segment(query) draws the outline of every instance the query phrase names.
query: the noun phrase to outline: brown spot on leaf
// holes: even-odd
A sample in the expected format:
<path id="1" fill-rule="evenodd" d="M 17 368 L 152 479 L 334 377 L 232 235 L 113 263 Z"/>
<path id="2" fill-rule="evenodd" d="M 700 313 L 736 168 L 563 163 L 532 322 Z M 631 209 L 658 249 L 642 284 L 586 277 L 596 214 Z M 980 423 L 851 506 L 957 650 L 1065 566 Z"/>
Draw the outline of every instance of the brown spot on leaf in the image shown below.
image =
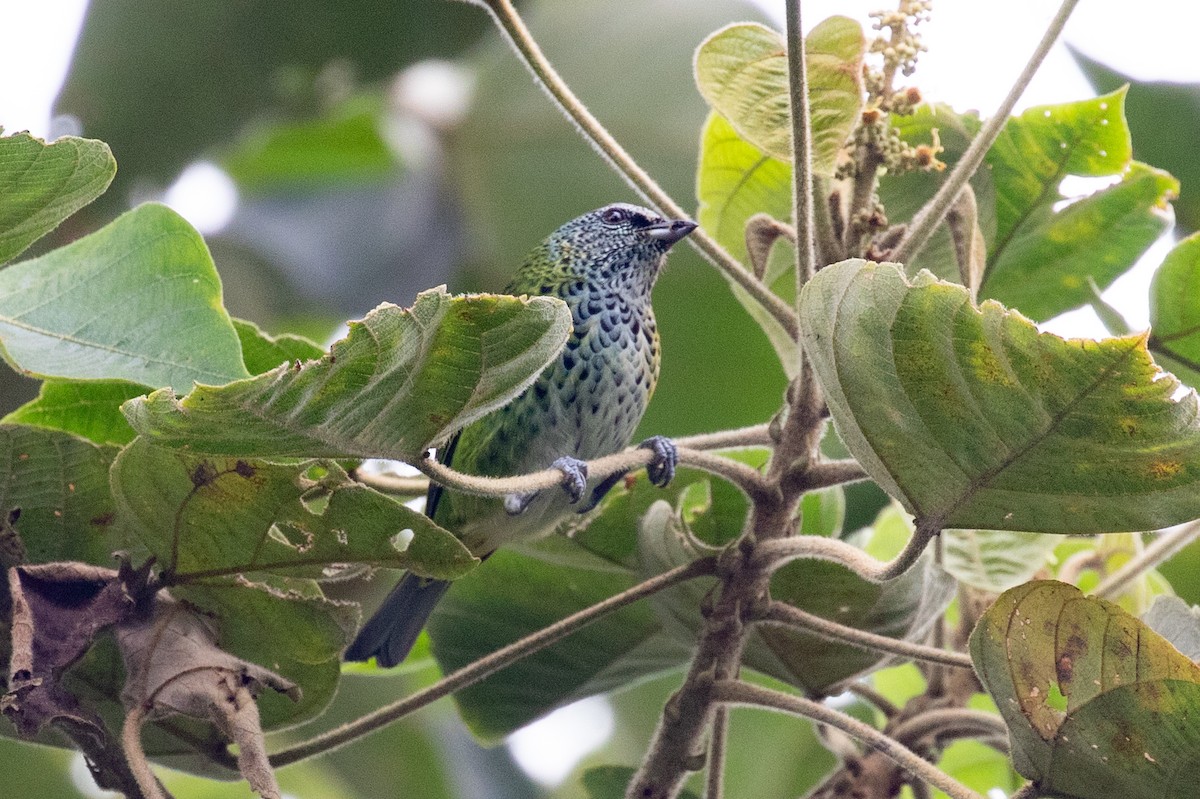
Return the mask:
<path id="1" fill-rule="evenodd" d="M 194 486 L 200 488 L 210 484 L 217 478 L 217 471 L 211 463 L 203 462 L 197 465 L 190 476 Z"/>
<path id="2" fill-rule="evenodd" d="M 107 526 L 113 524 L 116 515 L 111 511 L 95 516 L 89 520 L 89 524 L 96 526 Z"/>
<path id="3" fill-rule="evenodd" d="M 1183 469 L 1183 465 L 1180 461 L 1174 460 L 1164 460 L 1152 463 L 1149 467 L 1151 476 L 1159 480 L 1165 480 L 1173 478 L 1179 474 Z"/>
<path id="4" fill-rule="evenodd" d="M 1062 654 L 1056 662 L 1056 669 L 1057 677 L 1060 683 L 1069 683 L 1073 675 L 1073 658 L 1068 654 Z"/>
<path id="5" fill-rule="evenodd" d="M 256 469 L 250 464 L 243 460 L 237 460 L 234 471 L 240 476 L 248 479 L 252 477 L 256 474 Z"/>

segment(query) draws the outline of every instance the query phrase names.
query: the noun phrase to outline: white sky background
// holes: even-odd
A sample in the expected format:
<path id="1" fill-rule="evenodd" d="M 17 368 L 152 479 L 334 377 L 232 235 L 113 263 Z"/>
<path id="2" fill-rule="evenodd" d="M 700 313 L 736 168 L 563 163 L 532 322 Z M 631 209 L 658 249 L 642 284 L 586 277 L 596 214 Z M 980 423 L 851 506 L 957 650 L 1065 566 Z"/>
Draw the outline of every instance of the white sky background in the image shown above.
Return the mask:
<path id="1" fill-rule="evenodd" d="M 927 99 L 946 102 L 959 110 L 977 109 L 985 117 L 992 113 L 1027 60 L 1058 4 L 1052 0 L 937 0 L 932 21 L 921 29 L 930 52 L 923 54 L 914 80 Z M 1137 78 L 1200 83 L 1200 65 L 1195 38 L 1200 28 L 1200 4 L 1191 0 L 1083 0 L 1072 17 L 1063 38 L 1087 54 Z M 0 123 L 9 133 L 25 129 L 43 137 L 52 134 L 51 105 L 64 77 L 86 4 L 85 0 L 44 0 L 34 3 L 0 0 L 0 64 L 6 77 L 0 82 Z M 525 730 L 515 743 L 515 752 L 538 778 L 553 784 L 581 753 L 558 750 L 562 744 L 580 743 L 578 720 L 560 716 Z M 1078 100 L 1093 93 L 1061 44 L 1056 47 L 1017 107 Z M 1105 295 L 1137 329 L 1147 324 L 1147 283 L 1169 245 L 1160 242 L 1140 265 L 1118 281 Z M 868 10 L 894 5 L 888 0 L 806 0 L 803 11 L 806 29 L 833 13 L 846 15 L 866 23 Z M 1088 309 L 1056 319 L 1049 327 L 1060 334 L 1102 336 L 1105 332 Z M 756 0 L 782 27 L 783 0 Z M 169 200 L 199 225 L 202 211 L 188 212 L 186 196 L 176 201 Z M 586 727 L 606 726 L 590 717 Z M 535 761 L 540 759 L 548 767 L 538 772 Z"/>

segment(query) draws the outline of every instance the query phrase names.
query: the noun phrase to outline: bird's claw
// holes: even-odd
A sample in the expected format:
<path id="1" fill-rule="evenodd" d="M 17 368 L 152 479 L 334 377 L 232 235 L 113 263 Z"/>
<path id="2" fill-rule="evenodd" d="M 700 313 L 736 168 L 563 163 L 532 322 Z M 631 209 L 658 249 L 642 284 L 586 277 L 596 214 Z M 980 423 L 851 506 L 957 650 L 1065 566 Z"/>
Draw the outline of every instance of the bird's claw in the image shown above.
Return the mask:
<path id="1" fill-rule="evenodd" d="M 677 447 L 671 439 L 657 434 L 645 440 L 637 446 L 641 449 L 648 449 L 653 453 L 653 457 L 646 467 L 648 478 L 653 485 L 660 488 L 665 487 L 674 477 L 678 460 L 678 454 Z"/>
<path id="2" fill-rule="evenodd" d="M 572 504 L 578 503 L 582 498 L 586 489 L 588 472 L 587 462 L 568 456 L 557 458 L 550 467 L 559 470 L 563 475 L 562 487 L 567 494 Z"/>

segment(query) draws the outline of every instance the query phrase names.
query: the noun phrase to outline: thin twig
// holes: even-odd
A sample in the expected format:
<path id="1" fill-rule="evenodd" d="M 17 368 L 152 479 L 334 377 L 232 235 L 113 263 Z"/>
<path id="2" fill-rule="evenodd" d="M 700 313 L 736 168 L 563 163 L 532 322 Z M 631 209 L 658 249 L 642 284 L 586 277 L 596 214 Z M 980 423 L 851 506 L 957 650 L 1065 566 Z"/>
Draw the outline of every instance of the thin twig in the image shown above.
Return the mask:
<path id="1" fill-rule="evenodd" d="M 788 472 L 784 479 L 788 481 L 796 481 L 795 489 L 806 492 L 835 485 L 849 484 L 869 478 L 858 461 L 854 459 L 842 459 L 833 461 L 819 461 L 810 463 L 806 466 Z"/>
<path id="2" fill-rule="evenodd" d="M 988 151 L 1000 134 L 1013 109 L 1058 37 L 1079 0 L 1064 0 L 1047 28 L 1035 51 L 996 112 L 984 125 L 933 197 L 913 218 L 903 238 L 890 257 L 897 262 L 908 263 L 921 250 L 957 199 L 959 193 L 981 165 Z"/>
<path id="3" fill-rule="evenodd" d="M 161 784 L 151 770 L 141 742 L 141 729 L 149 707 L 144 703 L 136 703 L 126 715 L 123 726 L 121 739 L 129 769 L 145 799 L 167 799 L 163 790 Z"/>
<path id="4" fill-rule="evenodd" d="M 916 530 L 901 552 L 893 560 L 885 562 L 878 561 L 860 549 L 840 540 L 814 536 L 794 536 L 759 542 L 754 553 L 755 560 L 766 568 L 774 570 L 793 560 L 802 559 L 815 559 L 831 561 L 846 567 L 867 581 L 879 584 L 900 576 L 915 563 L 938 530 L 925 527 L 918 523 Z"/>
<path id="5" fill-rule="evenodd" d="M 674 439 L 676 445 L 698 450 L 726 449 L 753 446 L 765 446 L 773 443 L 767 423 L 711 433 L 679 437 Z"/>
<path id="6" fill-rule="evenodd" d="M 428 491 L 429 481 L 427 477 L 404 477 L 392 474 L 374 474 L 359 472 L 355 472 L 354 477 L 357 481 L 384 493 L 405 496 L 422 496 Z"/>
<path id="7" fill-rule="evenodd" d="M 718 701 L 770 709 L 800 716 L 830 725 L 863 742 L 895 762 L 911 774 L 940 789 L 953 799 L 984 799 L 980 795 L 960 783 L 889 736 L 869 725 L 817 702 L 797 696 L 735 680 L 719 680 L 712 686 L 712 694 Z"/>
<path id="8" fill-rule="evenodd" d="M 276 753 L 270 757 L 271 765 L 278 768 L 324 753 L 365 736 L 445 696 L 479 682 L 488 676 L 525 657 L 547 647 L 605 615 L 672 586 L 698 577 L 714 575 L 716 571 L 716 558 L 702 558 L 659 575 L 563 619 L 541 630 L 504 647 L 452 673 L 429 687 L 335 729 Z"/>
<path id="9" fill-rule="evenodd" d="M 776 600 L 770 603 L 760 621 L 766 623 L 781 624 L 793 628 L 800 628 L 827 639 L 845 643 L 868 650 L 897 655 L 916 660 L 969 669 L 973 667 L 971 659 L 967 654 L 923 645 L 848 627 Z"/>
<path id="10" fill-rule="evenodd" d="M 554 488 L 563 484 L 564 473 L 556 469 L 548 469 L 528 474 L 508 477 L 486 477 L 459 472 L 428 457 L 412 464 L 439 484 L 457 491 L 482 496 L 497 497 L 525 494 Z M 764 480 L 757 470 L 741 462 L 682 446 L 677 446 L 678 464 L 696 468 L 724 478 L 753 496 L 764 491 Z M 645 466 L 655 455 L 648 449 L 634 448 L 586 462 L 589 478 L 598 479 Z"/>
<path id="11" fill-rule="evenodd" d="M 1170 532 L 1160 535 L 1139 554 L 1100 581 L 1091 593 L 1096 597 L 1109 598 L 1120 594 L 1129 582 L 1163 562 L 1200 537 L 1200 521 L 1193 521 Z"/>
<path id="12" fill-rule="evenodd" d="M 890 735 L 898 741 L 910 747 L 917 741 L 928 736 L 944 740 L 983 736 L 1008 735 L 1008 729 L 1001 718 L 993 713 L 965 708 L 933 708 L 921 713 L 903 722 L 890 731 Z"/>
<path id="13" fill-rule="evenodd" d="M 768 446 L 773 443 L 766 423 L 747 427 L 681 437 L 674 439 L 677 445 L 692 450 L 711 450 L 758 446 Z M 407 496 L 423 496 L 429 487 L 429 478 L 422 476 L 405 477 L 391 474 L 375 474 L 356 472 L 354 476 L 357 481 L 386 493 Z M 648 460 L 649 454 L 639 456 Z"/>
<path id="14" fill-rule="evenodd" d="M 668 216 L 675 218 L 687 218 L 687 212 L 666 193 L 611 135 L 571 90 L 542 52 L 510 0 L 481 0 L 518 54 L 561 111 L 626 182 L 649 203 Z M 798 319 L 794 311 L 741 264 L 704 230 L 698 228 L 687 239 L 713 265 L 744 290 L 776 320 L 793 340 L 798 337 Z"/>
<path id="15" fill-rule="evenodd" d="M 792 133 L 793 168 L 792 173 L 794 222 L 797 230 L 796 261 L 797 303 L 804 284 L 815 275 L 816 264 L 815 223 L 814 219 L 810 114 L 803 31 L 801 25 L 801 0 L 788 0 L 786 10 L 787 54 Z"/>
<path id="16" fill-rule="evenodd" d="M 720 706 L 715 710 L 711 733 L 707 763 L 705 799 L 722 799 L 723 793 L 726 746 L 728 731 L 728 707 Z"/>

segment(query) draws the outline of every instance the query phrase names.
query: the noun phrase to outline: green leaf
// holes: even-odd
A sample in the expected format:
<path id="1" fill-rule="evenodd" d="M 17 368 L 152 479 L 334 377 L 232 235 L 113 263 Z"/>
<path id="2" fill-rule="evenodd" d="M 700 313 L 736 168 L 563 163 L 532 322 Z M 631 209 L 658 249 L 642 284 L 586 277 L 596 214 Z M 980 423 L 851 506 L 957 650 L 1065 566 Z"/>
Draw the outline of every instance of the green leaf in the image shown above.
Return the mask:
<path id="1" fill-rule="evenodd" d="M 0 264 L 7 262 L 22 252 L 32 243 L 55 228 L 65 219 L 103 193 L 115 175 L 116 163 L 107 144 L 100 141 L 70 137 L 63 137 L 49 144 L 26 133 L 0 138 Z"/>
<path id="2" fill-rule="evenodd" d="M 258 461 L 200 456 L 184 450 L 164 449 L 140 438 L 123 450 L 112 468 L 112 485 L 121 518 L 177 584 L 210 577 L 262 572 L 284 576 L 320 577 L 337 565 L 360 564 L 410 570 L 425 576 L 450 580 L 470 570 L 477 561 L 456 538 L 422 514 L 352 480 L 334 464 L 277 465 Z"/>
<path id="3" fill-rule="evenodd" d="M 1031 211 L 998 258 L 993 258 L 981 293 L 1018 309 L 1039 322 L 1092 301 L 1093 293 L 1089 279 L 1102 290 L 1135 263 L 1156 239 L 1170 227 L 1172 219 L 1168 202 L 1179 192 L 1179 181 L 1163 171 L 1133 162 L 1117 184 L 1075 201 L 1056 213 L 1048 204 Z"/>
<path id="4" fill-rule="evenodd" d="M 1125 113 L 1132 136 L 1134 158 L 1165 169 L 1180 179 L 1183 188 L 1179 198 L 1174 205 L 1177 219 L 1177 235 L 1190 234 L 1200 229 L 1200 165 L 1192 154 L 1192 132 L 1200 128 L 1200 84 L 1174 81 L 1143 81 L 1117 71 L 1086 56 L 1067 43 L 1067 48 L 1096 91 L 1106 92 L 1127 89 Z"/>
<path id="5" fill-rule="evenodd" d="M 1107 601 L 1084 596 L 1078 589 L 1060 582 L 1032 582 L 1007 591 L 984 615 L 970 638 L 970 651 L 978 673 L 1010 728 L 1013 762 L 1019 772 L 1037 783 L 1044 794 L 1079 799 L 1184 799 L 1195 794 L 1194 769 L 1200 762 L 1200 727 L 1194 723 L 1200 708 L 1200 668 L 1134 617 Z"/>
<path id="6" fill-rule="evenodd" d="M 791 170 L 789 165 L 767 155 L 741 137 L 724 117 L 712 112 L 706 122 L 701 137 L 701 149 L 696 191 L 699 202 L 696 220 L 742 263 L 749 263 L 744 231 L 747 220 L 756 213 L 765 213 L 776 219 L 787 220 L 792 215 Z M 742 289 L 730 281 L 729 285 L 737 299 L 767 334 L 785 369 L 794 370 L 799 362 L 795 341 L 778 322 Z M 772 257 L 764 279 L 769 286 L 779 283 L 794 265 L 789 259 Z M 780 251 L 789 249 L 780 245 Z"/>
<path id="7" fill-rule="evenodd" d="M 749 261 L 745 241 L 745 223 L 753 214 L 764 213 L 778 220 L 791 219 L 791 165 L 766 154 L 741 136 L 725 118 L 715 113 L 710 113 L 702 132 L 699 170 L 697 176 L 697 195 L 699 202 L 697 221 L 743 264 Z"/>
<path id="8" fill-rule="evenodd" d="M 1152 331 L 1148 346 L 1162 365 L 1192 387 L 1200 387 L 1200 234 L 1194 234 L 1178 243 L 1167 255 L 1155 274 L 1150 290 L 1150 322 Z"/>
<path id="9" fill-rule="evenodd" d="M 1179 193 L 1178 182 L 1167 173 L 1132 162 L 1132 144 L 1124 116 L 1125 90 L 1075 103 L 1035 107 L 1010 120 L 986 157 L 995 184 L 997 225 L 982 293 L 1017 308 L 1038 321 L 1089 302 L 1090 293 L 1086 278 L 1090 275 L 1103 290 L 1132 264 L 1170 223 L 1166 203 Z M 1064 198 L 1058 187 L 1066 175 L 1091 177 L 1122 176 L 1118 184 L 1055 210 Z"/>
<path id="10" fill-rule="evenodd" d="M 25 562 L 34 563 L 75 560 L 108 566 L 112 564 L 112 553 L 121 546 L 115 523 L 115 508 L 109 490 L 108 471 L 117 449 L 95 445 L 68 433 L 10 424 L 0 424 L 0 518 L 9 519 L 18 514 L 12 524 L 22 541 Z"/>
<path id="11" fill-rule="evenodd" d="M 943 549 L 943 568 L 962 583 L 993 593 L 998 593 L 1028 580 L 1044 567 L 1059 541 L 1058 537 L 1037 533 L 1011 531 L 950 529 L 942 533 Z"/>
<path id="12" fill-rule="evenodd" d="M 259 375 L 285 363 L 289 364 L 317 359 L 323 356 L 326 351 L 305 337 L 289 334 L 270 336 L 252 322 L 234 319 L 233 323 L 241 344 L 243 360 L 250 375 Z"/>
<path id="13" fill-rule="evenodd" d="M 564 344 L 571 325 L 569 311 L 561 299 L 545 297 L 520 298 L 497 295 L 450 296 L 441 288 L 421 293 L 410 310 L 384 303 L 350 328 L 350 333 L 320 359 L 295 366 L 285 364 L 260 376 L 219 387 L 199 386 L 181 401 L 168 389 L 125 404 L 125 412 L 134 429 L 160 444 L 189 447 L 193 452 L 254 456 L 419 458 L 430 445 L 513 399 L 530 384 Z"/>
<path id="14" fill-rule="evenodd" d="M 756 23 L 738 23 L 726 27 L 709 36 L 697 49 L 695 69 L 698 88 L 713 109 L 725 117 L 744 138 L 773 157 L 790 162 L 792 158 L 791 123 L 786 46 L 782 34 Z M 815 174 L 832 176 L 837 156 L 859 115 L 863 102 L 862 63 L 866 42 L 860 25 L 847 17 L 833 16 L 818 24 L 804 40 L 810 101 L 813 167 Z"/>
<path id="15" fill-rule="evenodd" d="M 846 515 L 846 495 L 842 486 L 832 486 L 827 488 L 808 492 L 801 499 L 801 520 L 799 535 L 813 535 L 827 537 L 837 537 L 841 535 Z"/>
<path id="16" fill-rule="evenodd" d="M 922 641 L 955 595 L 955 582 L 933 566 L 932 553 L 926 553 L 918 564 L 897 579 L 881 585 L 868 582 L 838 564 L 817 560 L 797 560 L 781 568 L 771 579 L 771 597 L 845 626 L 899 639 Z M 873 670 L 889 659 L 887 655 L 775 625 L 756 627 L 747 646 L 746 662 L 755 669 L 816 694 L 857 675 Z M 891 537 L 901 546 L 912 530 L 893 507 L 880 514 L 865 549 L 878 558 Z"/>
<path id="17" fill-rule="evenodd" d="M 485 566 L 455 582 L 427 626 L 436 659 L 446 674 L 485 654 L 636 584 L 633 574 L 558 536 L 518 550 L 504 548 L 488 559 Z M 657 636 L 658 623 L 646 603 L 638 603 L 601 618 L 558 643 L 454 695 L 461 715 L 474 735 L 492 742 L 558 707 L 587 696 L 626 686 L 629 680 L 682 664 L 688 651 Z"/>
<path id="18" fill-rule="evenodd" d="M 47 380 L 42 383 L 37 397 L 0 419 L 2 423 L 22 424 L 66 431 L 100 444 L 124 445 L 136 436 L 120 411 L 121 403 L 145 393 L 143 386 L 121 381 L 85 381 Z"/>
<path id="19" fill-rule="evenodd" d="M 384 179 L 396 176 L 400 167 L 394 151 L 389 147 L 380 130 L 385 114 L 381 98 L 359 97 L 345 103 L 322 118 L 254 129 L 221 159 L 221 164 L 242 190 L 252 195 L 283 191 L 310 190 L 341 184 Z"/>
<path id="20" fill-rule="evenodd" d="M 431 619 L 428 630 L 439 666 L 447 673 L 678 563 L 651 565 L 640 519 L 665 497 L 692 523 L 693 533 L 723 544 L 739 531 L 746 509 L 744 494 L 720 481 L 709 486 L 708 475 L 682 467 L 667 490 L 657 489 L 641 478 L 615 488 L 590 515 L 567 521 L 559 531 L 567 534 L 531 544 L 504 548 L 488 559 L 485 565 L 455 583 Z M 455 695 L 463 718 L 476 735 L 493 741 L 570 701 L 628 686 L 631 682 L 684 664 L 695 638 L 683 644 L 663 631 L 664 616 L 643 602 L 601 619 L 562 641 L 524 659 L 480 683 Z M 766 456 L 766 449 L 735 450 L 735 457 L 759 465 Z M 666 541 L 657 553 L 674 551 Z M 696 616 L 694 601 L 687 611 Z M 696 580 L 706 588 L 712 581 Z"/>
<path id="21" fill-rule="evenodd" d="M 235 331 L 221 304 L 221 284 L 202 238 L 181 216 L 162 205 L 147 204 L 128 212 L 99 231 L 35 259 L 28 260 L 0 272 L 0 341 L 5 359 L 23 374 L 74 379 L 119 379 L 154 387 L 170 385 L 181 391 L 190 390 L 193 382 L 223 383 L 246 376 Z"/>
<path id="22" fill-rule="evenodd" d="M 910 284 L 895 265 L 848 261 L 822 270 L 805 288 L 801 303 L 801 338 L 826 395 L 841 438 L 870 475 L 921 522 L 930 526 L 1074 533 L 1156 529 L 1200 517 L 1200 433 L 1196 395 L 1172 399 L 1179 383 L 1158 371 L 1139 336 L 1094 342 L 1040 334 L 1029 321 L 991 301 L 976 310 L 963 287 L 940 282 L 924 271 Z"/>

